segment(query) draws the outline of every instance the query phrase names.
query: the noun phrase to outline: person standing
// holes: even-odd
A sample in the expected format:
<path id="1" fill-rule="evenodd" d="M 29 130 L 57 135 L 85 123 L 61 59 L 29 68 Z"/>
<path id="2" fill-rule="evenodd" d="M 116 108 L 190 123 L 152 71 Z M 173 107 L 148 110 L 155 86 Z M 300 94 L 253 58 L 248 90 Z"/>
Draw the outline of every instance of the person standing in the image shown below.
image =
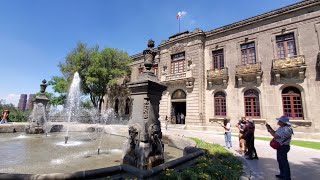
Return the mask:
<path id="1" fill-rule="evenodd" d="M 229 120 L 225 118 L 224 119 L 223 125 L 220 125 L 224 128 L 225 132 L 225 140 L 226 148 L 230 149 L 231 147 L 232 149 L 231 136 L 231 125 Z"/>
<path id="2" fill-rule="evenodd" d="M 237 127 L 239 130 L 239 136 L 238 134 L 239 140 L 239 148 L 240 148 L 239 150 L 240 154 L 244 154 L 245 153 L 247 148 L 246 147 L 246 143 L 244 138 L 243 135 L 244 130 L 246 126 L 246 121 L 245 117 L 241 117 L 241 118 L 238 123 L 237 126 Z"/>
<path id="3" fill-rule="evenodd" d="M 254 138 L 255 126 L 254 122 L 252 118 L 249 118 L 249 119 L 244 131 L 244 136 L 248 150 L 247 155 L 249 160 L 258 159 L 258 157 L 254 144 Z"/>
<path id="4" fill-rule="evenodd" d="M 181 116 L 179 112 L 176 117 L 177 119 L 177 124 L 180 124 L 181 122 Z"/>
<path id="5" fill-rule="evenodd" d="M 181 115 L 181 124 L 185 124 L 185 116 L 182 112 Z"/>
<path id="6" fill-rule="evenodd" d="M 9 118 L 10 111 L 7 109 L 5 109 L 2 113 L 0 124 L 6 124 L 8 122 Z"/>
<path id="7" fill-rule="evenodd" d="M 272 128 L 269 124 L 265 124 L 268 131 L 279 144 L 280 142 L 280 146 L 277 150 L 277 159 L 279 167 L 280 173 L 280 174 L 275 176 L 278 178 L 289 180 L 291 179 L 291 175 L 290 168 L 288 160 L 287 155 L 290 149 L 290 145 L 291 139 L 293 132 L 291 125 L 287 116 L 282 116 L 278 118 L 277 117 L 278 123 L 276 123 L 280 126 L 276 131 L 272 129 Z"/>

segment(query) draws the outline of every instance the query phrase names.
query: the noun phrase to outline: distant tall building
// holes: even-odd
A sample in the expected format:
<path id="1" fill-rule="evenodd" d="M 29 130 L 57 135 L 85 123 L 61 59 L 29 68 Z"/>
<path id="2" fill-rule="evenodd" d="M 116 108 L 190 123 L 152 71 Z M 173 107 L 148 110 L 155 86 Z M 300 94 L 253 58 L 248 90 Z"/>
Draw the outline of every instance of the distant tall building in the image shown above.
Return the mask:
<path id="1" fill-rule="evenodd" d="M 27 94 L 21 94 L 20 97 L 18 105 L 18 109 L 22 110 L 20 111 L 25 111 L 26 107 L 27 99 Z"/>
<path id="2" fill-rule="evenodd" d="M 26 109 L 29 110 L 33 109 L 33 102 L 35 99 L 35 95 L 33 94 L 29 94 L 29 97 L 27 102 Z"/>

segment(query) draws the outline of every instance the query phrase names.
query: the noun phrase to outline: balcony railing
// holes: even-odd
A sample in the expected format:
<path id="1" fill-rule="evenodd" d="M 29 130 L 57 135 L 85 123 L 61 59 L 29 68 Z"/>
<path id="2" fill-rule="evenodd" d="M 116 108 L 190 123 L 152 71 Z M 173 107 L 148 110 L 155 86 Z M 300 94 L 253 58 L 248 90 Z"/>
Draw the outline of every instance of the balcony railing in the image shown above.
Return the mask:
<path id="1" fill-rule="evenodd" d="M 297 78 L 300 79 L 304 79 L 305 75 L 306 64 L 305 63 L 305 58 L 303 55 L 300 55 L 296 56 L 278 59 L 274 59 L 272 65 L 272 73 L 273 71 L 275 77 L 275 81 L 279 83 L 281 79 L 293 79 Z"/>
<path id="2" fill-rule="evenodd" d="M 162 74 L 161 77 L 161 81 L 165 83 L 168 83 L 178 81 L 184 81 L 186 83 L 186 87 L 189 88 L 193 88 L 194 79 L 192 74 L 192 70 L 190 69 L 186 71 L 181 73 L 169 74 Z"/>
<path id="3" fill-rule="evenodd" d="M 305 57 L 302 55 L 298 55 L 300 56 L 295 56 L 286 58 L 278 59 L 273 60 L 273 68 L 274 70 L 279 69 L 295 68 L 298 67 L 305 66 Z"/>
<path id="4" fill-rule="evenodd" d="M 210 87 L 213 84 L 222 84 L 226 86 L 228 81 L 228 69 L 226 66 L 225 68 L 218 70 L 220 69 L 217 69 L 207 70 L 207 80 Z"/>
<path id="5" fill-rule="evenodd" d="M 236 74 L 239 75 L 252 74 L 253 72 L 253 74 L 261 72 L 261 62 L 256 62 L 258 63 L 253 64 L 237 65 L 236 68 Z"/>
<path id="6" fill-rule="evenodd" d="M 166 81 L 177 80 L 186 78 L 186 72 L 181 72 L 183 73 L 179 73 L 167 75 L 166 74 L 165 79 Z"/>
<path id="7" fill-rule="evenodd" d="M 259 84 L 260 83 L 261 83 L 262 72 L 261 67 L 261 62 L 256 62 L 255 64 L 251 64 L 239 65 L 236 66 L 236 73 L 237 81 L 239 86 L 243 85 L 244 82 L 247 83 L 255 82 Z"/>

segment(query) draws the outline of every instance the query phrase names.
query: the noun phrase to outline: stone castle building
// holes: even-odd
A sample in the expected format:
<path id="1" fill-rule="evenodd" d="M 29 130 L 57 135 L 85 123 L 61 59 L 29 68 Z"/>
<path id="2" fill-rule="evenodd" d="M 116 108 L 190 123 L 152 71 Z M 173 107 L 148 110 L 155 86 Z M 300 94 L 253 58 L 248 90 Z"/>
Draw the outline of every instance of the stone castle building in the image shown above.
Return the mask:
<path id="1" fill-rule="evenodd" d="M 26 110 L 27 98 L 27 94 L 21 94 L 20 97 L 18 104 L 18 109 L 24 112 Z"/>
<path id="2" fill-rule="evenodd" d="M 284 114 L 289 116 L 294 128 L 296 137 L 320 138 L 320 61 L 320 0 L 309 0 L 297 3 L 215 29 L 207 31 L 196 29 L 191 32 L 187 31 L 176 34 L 161 42 L 156 48 L 158 52 L 154 66 L 154 70 L 160 81 L 169 87 L 163 94 L 160 104 L 160 116 L 163 122 L 167 116 L 171 124 L 186 123 L 186 128 L 199 129 L 221 129 L 220 124 L 224 118 L 229 118 L 234 126 L 240 117 L 244 116 L 253 118 L 258 129 L 264 132 L 266 122 L 273 126 L 277 125 L 274 119 Z M 129 116 L 131 100 L 127 90 L 116 90 L 107 100 L 106 107 L 112 107 L 121 115 Z M 136 81 L 139 75 L 143 70 L 143 53 L 130 56 L 134 59 L 131 64 L 132 70 L 130 81 Z M 179 118 L 181 114 L 185 114 L 185 122 Z"/>
<path id="3" fill-rule="evenodd" d="M 29 94 L 29 98 L 28 98 L 26 106 L 26 110 L 32 110 L 33 108 L 33 104 L 35 100 L 35 95 L 33 94 Z"/>

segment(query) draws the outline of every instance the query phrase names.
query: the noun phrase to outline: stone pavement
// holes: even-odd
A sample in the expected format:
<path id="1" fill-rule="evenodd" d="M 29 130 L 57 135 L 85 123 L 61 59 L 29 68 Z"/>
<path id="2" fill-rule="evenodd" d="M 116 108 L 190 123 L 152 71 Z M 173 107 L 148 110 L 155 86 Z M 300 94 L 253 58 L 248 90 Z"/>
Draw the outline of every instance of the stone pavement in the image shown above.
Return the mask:
<path id="1" fill-rule="evenodd" d="M 276 158 L 276 150 L 272 149 L 269 145 L 269 141 L 255 140 L 255 146 L 260 160 L 248 160 L 234 151 L 239 149 L 238 137 L 232 135 L 232 143 L 233 147 L 231 151 L 243 161 L 245 174 L 241 179 L 262 179 L 271 180 L 276 179 L 274 175 L 279 174 L 278 165 Z M 306 148 L 295 146 L 291 146 L 291 149 L 288 154 L 288 157 L 291 170 L 291 175 L 292 179 L 301 180 L 299 179 L 312 180 L 316 180 L 320 179 L 320 150 Z M 161 131 L 166 132 L 170 132 L 170 134 L 176 134 L 181 136 L 190 137 L 196 137 L 210 143 L 217 143 L 223 146 L 225 145 L 224 138 L 222 129 L 220 132 L 214 131 L 208 131 L 186 130 L 183 129 L 183 126 L 178 127 L 177 125 L 173 127 L 169 126 L 167 131 L 164 129 Z M 235 132 L 233 135 L 237 135 Z"/>

